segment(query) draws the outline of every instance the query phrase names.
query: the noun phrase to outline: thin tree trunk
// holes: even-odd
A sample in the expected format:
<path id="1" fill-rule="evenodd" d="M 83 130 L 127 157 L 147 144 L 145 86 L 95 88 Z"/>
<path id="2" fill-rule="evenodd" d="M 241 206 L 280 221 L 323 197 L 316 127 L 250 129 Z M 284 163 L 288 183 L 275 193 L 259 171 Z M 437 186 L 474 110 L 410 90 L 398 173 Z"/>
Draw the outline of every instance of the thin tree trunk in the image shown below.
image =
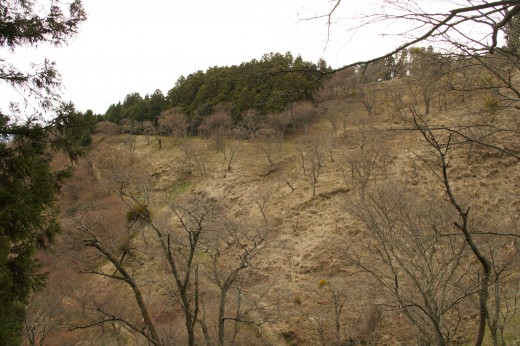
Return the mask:
<path id="1" fill-rule="evenodd" d="M 225 316 L 226 298 L 229 287 L 224 286 L 221 291 L 220 296 L 219 302 L 218 323 L 218 346 L 224 346 L 225 336 Z"/>

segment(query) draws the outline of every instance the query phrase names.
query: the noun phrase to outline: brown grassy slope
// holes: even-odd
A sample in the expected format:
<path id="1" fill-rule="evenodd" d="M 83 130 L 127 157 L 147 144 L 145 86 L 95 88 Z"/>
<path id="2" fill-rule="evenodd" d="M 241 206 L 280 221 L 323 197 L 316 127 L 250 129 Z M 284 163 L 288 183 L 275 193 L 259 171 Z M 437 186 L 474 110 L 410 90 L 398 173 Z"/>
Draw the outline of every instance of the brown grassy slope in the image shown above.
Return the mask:
<path id="1" fill-rule="evenodd" d="M 263 286 L 269 287 L 270 312 L 269 321 L 256 330 L 258 343 L 313 345 L 334 340 L 332 305 L 327 287 L 318 283 L 324 278 L 346 299 L 341 320 L 341 340 L 367 338 L 371 329 L 377 332 L 379 344 L 413 343 L 413 330 L 400 313 L 385 310 L 381 316 L 376 305 L 384 302 L 384 294 L 368 277 L 347 266 L 340 256 L 366 237 L 363 225 L 346 211 L 349 201 L 354 201 L 359 191 L 359 178 L 352 178 L 351 165 L 377 152 L 377 166 L 371 176 L 370 186 L 389 179 L 413 186 L 419 197 L 443 196 L 442 186 L 428 170 L 422 158 L 431 159 L 419 133 L 407 130 L 412 127 L 411 118 L 393 116 L 389 105 L 381 98 L 374 115 L 369 117 L 361 106 L 351 100 L 333 100 L 329 112 L 340 109 L 349 113 L 346 129 L 339 128 L 336 146 L 331 146 L 332 130 L 327 113 L 313 123 L 307 139 L 301 132 L 288 136 L 270 165 L 257 143 L 243 140 L 229 172 L 223 154 L 215 151 L 209 139 L 191 139 L 204 163 L 205 173 L 195 164 L 188 166 L 181 143 L 170 138 L 163 138 L 161 150 L 152 139 L 149 144 L 145 137 L 121 136 L 97 139 L 91 159 L 93 174 L 98 178 L 94 189 L 66 190 L 68 194 L 97 190 L 102 191 L 111 173 L 109 158 L 116 153 L 127 153 L 139 166 L 140 174 L 151 184 L 150 206 L 156 216 L 166 213 L 169 202 L 190 193 L 206 193 L 225 204 L 228 217 L 263 222 L 261 206 L 271 230 L 268 243 L 257 262 Z M 510 216 L 515 217 L 519 214 L 520 204 L 515 193 L 519 186 L 517 161 L 493 151 L 476 147 L 471 152 L 466 147 L 454 153 L 451 171 L 455 192 L 472 205 L 473 211 L 499 223 Z M 482 106 L 478 95 L 462 105 L 454 95 L 447 111 L 434 111 L 426 117 L 432 122 L 449 124 L 480 114 Z M 156 316 L 179 311 L 174 303 L 166 304 L 163 293 L 149 289 L 148 293 Z M 313 147 L 307 143 L 318 143 L 322 164 L 314 196 L 308 156 Z M 154 261 L 145 264 L 140 278 L 144 282 L 150 276 L 159 275 L 160 270 Z M 113 200 L 104 208 L 112 211 L 110 218 L 124 220 L 124 208 Z M 174 317 L 165 321 L 182 336 L 182 320 Z M 461 339 L 470 340 L 473 326 L 470 315 L 465 327 L 467 334 Z M 128 292 L 120 304 L 133 304 Z M 519 339 L 518 330 L 511 326 L 510 335 Z M 134 344 L 133 336 L 127 334 L 125 344 Z M 85 276 L 82 280 L 98 283 L 92 276 Z M 135 237 L 136 244 L 142 245 L 142 238 Z M 248 344 L 256 344 L 250 338 Z"/>

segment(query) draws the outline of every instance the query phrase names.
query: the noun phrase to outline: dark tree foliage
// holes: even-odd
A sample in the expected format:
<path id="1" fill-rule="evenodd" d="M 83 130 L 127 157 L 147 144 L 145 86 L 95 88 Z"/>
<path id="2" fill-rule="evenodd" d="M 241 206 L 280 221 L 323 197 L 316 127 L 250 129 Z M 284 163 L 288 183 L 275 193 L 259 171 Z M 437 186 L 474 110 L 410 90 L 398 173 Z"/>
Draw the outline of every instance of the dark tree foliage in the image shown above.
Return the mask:
<path id="1" fill-rule="evenodd" d="M 520 17 L 517 15 L 510 18 L 510 19 L 505 26 L 506 50 L 514 54 L 518 54 L 520 49 Z"/>
<path id="2" fill-rule="evenodd" d="M 42 0 L 37 6 L 33 0 L 9 0 L 0 2 L 0 47 L 15 52 L 18 46 L 34 46 L 41 43 L 50 43 L 58 46 L 64 43 L 70 38 L 77 33 L 79 24 L 87 18 L 80 0 L 75 0 L 66 6 L 54 1 L 48 1 Z M 53 62 L 46 60 L 40 64 L 35 64 L 33 69 L 29 71 L 22 71 L 5 59 L 0 56 L 0 80 L 8 83 L 26 94 L 38 98 L 40 106 L 49 107 L 57 100 L 57 88 L 61 82 Z M 48 7 L 46 13 L 41 10 L 40 5 Z"/>
<path id="3" fill-rule="evenodd" d="M 41 288 L 45 282 L 46 274 L 39 272 L 40 266 L 35 250 L 45 249 L 52 243 L 54 236 L 61 230 L 57 220 L 58 210 L 55 204 L 55 193 L 60 187 L 63 180 L 71 174 L 72 165 L 55 171 L 51 167 L 53 151 L 64 151 L 75 162 L 91 142 L 90 134 L 94 123 L 89 117 L 75 111 L 73 104 L 63 104 L 57 109 L 55 118 L 52 122 L 45 124 L 36 123 L 31 120 L 23 123 L 12 122 L 4 115 L 0 115 L 0 321 L 0 344 L 10 345 L 19 343 L 19 338 L 23 321 L 26 302 L 31 293 Z"/>
<path id="4" fill-rule="evenodd" d="M 331 70 L 322 59 L 318 64 L 304 61 L 300 56 L 294 58 L 291 53 L 270 53 L 265 55 L 259 60 L 255 60 L 237 65 L 222 67 L 211 67 L 205 72 L 200 70 L 185 77 L 181 76 L 164 97 L 159 89 L 151 95 L 147 95 L 143 98 L 137 93 L 128 94 L 123 103 L 112 104 L 105 114 L 105 119 L 119 124 L 125 119 L 140 121 L 150 121 L 156 126 L 160 112 L 168 108 L 177 107 L 183 110 L 189 116 L 192 128 L 196 128 L 202 118 L 224 109 L 232 115 L 234 122 L 238 121 L 243 113 L 247 110 L 256 110 L 259 115 L 284 111 L 292 102 L 312 99 L 312 94 L 320 87 L 321 83 L 314 83 L 318 77 Z"/>
<path id="5" fill-rule="evenodd" d="M 204 73 L 200 71 L 187 77 L 181 77 L 176 84 L 168 93 L 167 97 L 171 105 L 182 107 L 187 114 L 193 116 L 202 106 L 213 107 L 222 103 L 229 103 L 233 105 L 231 112 L 235 120 L 247 109 L 257 110 L 260 114 L 264 114 L 283 111 L 290 104 L 296 101 L 312 99 L 312 94 L 320 85 L 312 83 L 320 75 L 329 70 L 325 62 L 321 61 L 317 64 L 305 61 L 299 56 L 295 58 L 290 54 L 270 53 L 264 55 L 261 59 L 227 67 L 214 67 L 209 69 Z"/>
<path id="6" fill-rule="evenodd" d="M 74 161 L 82 151 L 79 142 L 87 146 L 90 141 L 89 130 L 92 126 L 91 117 L 76 112 L 72 104 L 63 104 L 57 108 L 53 106 L 59 98 L 60 79 L 53 62 L 46 60 L 29 71 L 18 69 L 15 65 L 0 57 L 0 81 L 10 85 L 31 101 L 34 114 L 21 114 L 19 107 L 13 106 L 8 116 L 0 111 L 0 345 L 20 345 L 26 304 L 30 295 L 44 285 L 46 275 L 40 272 L 40 265 L 36 257 L 36 250 L 47 247 L 60 229 L 56 219 L 58 211 L 53 198 L 61 180 L 70 173 L 69 167 L 56 172 L 51 168 L 52 150 L 64 150 Z M 35 46 L 42 43 L 61 45 L 78 32 L 78 25 L 87 18 L 79 0 L 67 4 L 51 1 L 9 0 L 0 2 L 0 46 L 15 53 L 18 46 Z M 42 112 L 49 112 L 52 108 L 55 115 L 54 121 L 42 121 Z"/>
<path id="7" fill-rule="evenodd" d="M 151 121 L 153 125 L 158 125 L 158 118 L 160 113 L 169 107 L 165 97 L 160 90 L 156 90 L 153 94 L 149 95 L 148 94 L 143 98 L 139 93 L 135 92 L 127 95 L 123 103 L 119 102 L 115 104 L 110 105 L 104 116 L 106 120 L 119 124 L 125 119 L 137 121 Z"/>

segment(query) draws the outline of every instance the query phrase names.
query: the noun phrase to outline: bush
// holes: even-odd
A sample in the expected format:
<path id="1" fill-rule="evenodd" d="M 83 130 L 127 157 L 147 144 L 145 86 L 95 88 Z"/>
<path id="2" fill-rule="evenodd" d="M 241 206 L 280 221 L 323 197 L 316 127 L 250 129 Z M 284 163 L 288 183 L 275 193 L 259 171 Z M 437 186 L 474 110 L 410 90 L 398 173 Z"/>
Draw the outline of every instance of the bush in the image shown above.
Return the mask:
<path id="1" fill-rule="evenodd" d="M 95 132 L 98 133 L 110 135 L 120 134 L 120 129 L 118 125 L 112 122 L 108 121 L 102 121 L 98 123 L 97 123 L 95 127 Z"/>
<path id="2" fill-rule="evenodd" d="M 485 96 L 483 102 L 483 106 L 484 108 L 489 114 L 494 115 L 499 112 L 499 102 L 500 102 L 496 97 L 492 96 Z"/>
<path id="3" fill-rule="evenodd" d="M 129 209 L 126 214 L 126 218 L 127 222 L 131 222 L 142 221 L 147 222 L 151 220 L 151 213 L 147 205 L 143 204 L 138 204 Z"/>

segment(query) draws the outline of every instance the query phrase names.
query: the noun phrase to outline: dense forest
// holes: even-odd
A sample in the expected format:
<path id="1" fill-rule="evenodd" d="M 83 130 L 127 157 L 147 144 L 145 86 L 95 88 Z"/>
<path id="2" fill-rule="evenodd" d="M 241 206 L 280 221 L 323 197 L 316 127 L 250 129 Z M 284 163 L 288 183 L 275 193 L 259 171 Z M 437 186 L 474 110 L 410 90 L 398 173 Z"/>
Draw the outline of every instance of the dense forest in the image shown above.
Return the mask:
<path id="1" fill-rule="evenodd" d="M 159 90 L 143 97 L 137 93 L 128 94 L 123 101 L 110 105 L 103 118 L 117 124 L 130 121 L 144 122 L 148 121 L 157 126 L 160 112 L 169 108 L 178 108 L 188 116 L 190 120 L 206 116 L 218 111 L 225 111 L 229 113 L 235 123 L 241 120 L 242 114 L 247 110 L 254 110 L 261 114 L 282 112 L 291 103 L 302 100 L 312 100 L 313 93 L 320 87 L 323 75 L 331 71 L 324 60 L 320 60 L 317 64 L 305 61 L 299 56 L 295 58 L 288 51 L 286 54 L 274 53 L 265 54 L 260 60 L 253 60 L 237 65 L 226 67 L 213 67 L 204 72 L 199 70 L 186 76 L 179 77 L 173 88 L 169 90 L 166 96 Z"/>
<path id="2" fill-rule="evenodd" d="M 235 129 L 235 136 L 249 137 L 263 127 L 284 131 L 297 128 L 302 123 L 307 124 L 317 113 L 316 104 L 331 95 L 326 96 L 323 87 L 331 78 L 332 70 L 322 59 L 316 64 L 304 61 L 301 57 L 293 58 L 291 52 L 285 54 L 275 53 L 266 54 L 260 59 L 229 67 L 213 67 L 204 72 L 198 71 L 185 77 L 181 76 L 165 97 L 159 89 L 143 97 L 137 93 L 128 94 L 122 103 L 112 104 L 104 115 L 96 116 L 99 131 L 110 133 L 123 133 L 153 135 L 207 135 L 211 132 L 222 132 L 222 127 Z M 411 79 L 433 80 L 440 77 L 453 66 L 461 65 L 460 61 L 444 55 L 430 47 L 409 47 L 376 62 L 353 66 L 341 72 L 344 82 L 334 90 L 328 89 L 326 93 L 343 92 L 345 86 L 371 112 L 373 102 L 371 89 L 379 82 L 411 76 Z M 421 97 L 416 94 L 421 92 L 429 111 L 432 95 L 436 81 L 414 86 L 412 91 L 415 97 Z"/>

